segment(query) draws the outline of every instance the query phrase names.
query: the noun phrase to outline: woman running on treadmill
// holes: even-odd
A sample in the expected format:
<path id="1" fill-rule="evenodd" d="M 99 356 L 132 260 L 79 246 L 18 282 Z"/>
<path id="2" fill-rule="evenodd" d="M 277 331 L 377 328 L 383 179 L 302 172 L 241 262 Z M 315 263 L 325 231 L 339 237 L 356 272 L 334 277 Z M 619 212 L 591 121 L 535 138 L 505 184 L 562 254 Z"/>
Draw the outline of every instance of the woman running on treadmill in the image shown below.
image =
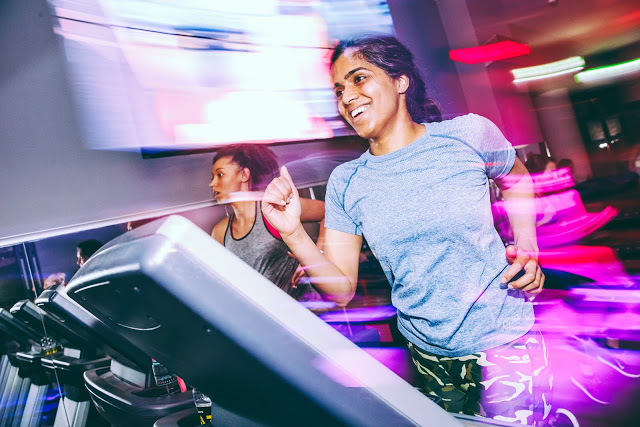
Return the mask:
<path id="1" fill-rule="evenodd" d="M 266 146 L 257 144 L 238 144 L 221 148 L 213 158 L 212 179 L 209 185 L 217 201 L 231 206 L 233 212 L 215 225 L 211 236 L 299 302 L 319 302 L 323 299 L 311 284 L 302 282 L 297 260 L 292 256 L 279 234 L 265 219 L 260 210 L 258 191 L 265 188 L 278 171 L 278 165 L 275 154 Z M 303 222 L 320 222 L 320 233 L 317 244 L 322 245 L 324 214 L 324 202 L 318 200 L 300 199 L 302 215 L 299 219 Z"/>
<path id="2" fill-rule="evenodd" d="M 531 178 L 509 142 L 491 121 L 474 113 L 443 121 L 438 106 L 425 95 L 425 86 L 408 49 L 391 36 L 372 36 L 340 43 L 334 50 L 330 66 L 339 113 L 358 134 L 369 141 L 369 150 L 360 157 L 335 168 L 327 184 L 324 253 L 315 246 L 300 224 L 301 204 L 294 185 L 285 167 L 266 189 L 261 210 L 303 266 L 317 289 L 327 298 L 344 307 L 352 298 L 356 289 L 359 256 L 363 235 L 382 267 L 392 288 L 392 302 L 398 311 L 398 323 L 421 377 L 420 389 L 448 411 L 541 425 L 548 419 L 548 391 L 550 386 L 542 334 L 534 326 L 534 312 L 529 298 L 542 290 L 545 278 L 538 264 Z M 509 267 L 504 245 L 494 227 L 489 200 L 489 179 L 495 180 L 507 201 L 507 212 L 514 231 L 516 247 Z"/>

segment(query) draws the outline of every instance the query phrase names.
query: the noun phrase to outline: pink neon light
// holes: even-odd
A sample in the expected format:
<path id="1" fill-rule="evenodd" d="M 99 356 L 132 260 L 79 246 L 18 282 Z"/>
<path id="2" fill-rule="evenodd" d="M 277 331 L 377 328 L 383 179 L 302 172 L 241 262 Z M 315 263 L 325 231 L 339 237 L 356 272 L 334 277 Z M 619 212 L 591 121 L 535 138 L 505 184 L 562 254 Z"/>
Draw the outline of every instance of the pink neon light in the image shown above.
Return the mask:
<path id="1" fill-rule="evenodd" d="M 574 189 L 560 194 L 554 194 L 536 198 L 535 207 L 538 217 L 544 217 L 549 212 L 551 218 L 548 222 L 537 224 L 537 230 L 538 244 L 540 248 L 556 247 L 568 244 L 572 244 L 601 228 L 610 221 L 618 214 L 618 210 L 608 205 L 599 213 L 587 213 L 579 195 Z M 491 206 L 495 217 L 502 218 L 507 217 L 503 201 L 498 201 Z M 526 213 L 529 205 L 512 204 L 511 211 L 517 215 Z M 508 224 L 497 224 L 498 231 L 503 235 L 508 234 Z"/>
<path id="2" fill-rule="evenodd" d="M 636 11 L 626 14 L 616 19 L 614 22 L 616 25 L 627 24 L 633 25 L 638 21 L 640 21 L 640 10 L 636 10 Z"/>
<path id="3" fill-rule="evenodd" d="M 619 260 L 614 252 L 611 248 L 599 246 L 569 246 L 565 247 L 540 250 L 539 257 L 541 265 L 547 268 L 571 273 L 591 279 L 601 285 L 623 285 L 628 286 L 633 284 L 633 281 L 629 278 L 623 265 Z"/>
<path id="4" fill-rule="evenodd" d="M 182 378 L 178 377 L 177 378 L 177 379 L 181 392 L 185 392 L 187 391 L 187 387 L 186 384 Z"/>
<path id="5" fill-rule="evenodd" d="M 588 213 L 585 208 L 578 192 L 570 188 L 575 184 L 569 168 L 562 168 L 551 171 L 531 174 L 536 195 L 535 201 L 536 221 L 538 244 L 541 249 L 561 246 L 574 243 L 601 228 L 618 214 L 618 210 L 610 206 L 605 207 L 600 213 Z M 506 218 L 506 212 L 503 200 L 492 204 L 492 210 L 496 218 Z M 510 209 L 513 214 L 527 214 L 531 206 L 527 204 L 512 203 Z M 509 234 L 509 226 L 504 222 L 499 222 L 495 225 L 502 236 Z"/>
<path id="6" fill-rule="evenodd" d="M 463 49 L 449 50 L 450 59 L 468 64 L 472 64 L 500 60 L 530 54 L 530 47 L 525 44 L 512 41 L 504 41 L 487 45 Z"/>
<path id="7" fill-rule="evenodd" d="M 569 168 L 560 168 L 549 172 L 533 173 L 531 174 L 536 192 L 540 194 L 550 192 L 565 190 L 575 185 L 573 177 Z"/>

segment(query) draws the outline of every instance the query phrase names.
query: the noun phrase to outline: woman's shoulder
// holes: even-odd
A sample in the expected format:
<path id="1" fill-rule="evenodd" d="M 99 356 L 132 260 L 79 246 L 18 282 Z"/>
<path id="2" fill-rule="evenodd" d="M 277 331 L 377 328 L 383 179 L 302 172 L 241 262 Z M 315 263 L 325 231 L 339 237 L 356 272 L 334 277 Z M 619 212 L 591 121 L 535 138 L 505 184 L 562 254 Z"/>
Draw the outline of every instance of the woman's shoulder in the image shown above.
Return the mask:
<path id="1" fill-rule="evenodd" d="M 428 124 L 428 128 L 431 135 L 446 135 L 451 138 L 461 141 L 477 150 L 481 150 L 485 147 L 490 147 L 496 145 L 501 146 L 505 139 L 503 133 L 493 121 L 483 116 L 473 113 L 459 116 L 440 122 Z"/>
<path id="2" fill-rule="evenodd" d="M 227 216 L 214 225 L 213 230 L 212 228 L 211 236 L 220 243 L 223 244 L 224 240 L 225 233 L 229 223 L 231 217 Z"/>
<path id="3" fill-rule="evenodd" d="M 447 127 L 453 129 L 459 129 L 464 130 L 481 128 L 481 127 L 494 125 L 492 121 L 485 117 L 474 113 L 470 113 L 458 116 L 439 122 L 428 123 L 428 126 L 432 127 Z"/>
<path id="4" fill-rule="evenodd" d="M 329 182 L 331 182 L 335 185 L 341 182 L 346 182 L 353 174 L 365 161 L 366 152 L 359 157 L 350 161 L 341 164 L 334 168 L 329 177 Z"/>

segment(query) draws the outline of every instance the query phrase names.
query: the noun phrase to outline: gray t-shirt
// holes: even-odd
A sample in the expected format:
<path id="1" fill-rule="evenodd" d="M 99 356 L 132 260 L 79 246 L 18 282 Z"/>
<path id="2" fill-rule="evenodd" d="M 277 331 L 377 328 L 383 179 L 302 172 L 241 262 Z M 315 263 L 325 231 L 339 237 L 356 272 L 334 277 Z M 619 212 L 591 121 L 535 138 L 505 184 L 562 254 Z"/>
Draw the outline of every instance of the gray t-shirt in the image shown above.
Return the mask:
<path id="1" fill-rule="evenodd" d="M 325 227 L 343 232 L 364 236 L 383 269 L 392 288 L 392 303 L 398 310 L 398 328 L 410 342 L 427 351 L 444 356 L 462 356 L 489 349 L 509 342 L 521 336 L 529 330 L 534 320 L 532 305 L 521 291 L 508 289 L 500 284 L 500 277 L 508 266 L 502 241 L 494 228 L 489 197 L 489 178 L 501 178 L 510 172 L 515 160 L 515 151 L 497 127 L 486 118 L 472 114 L 437 123 L 425 123 L 425 134 L 409 145 L 389 154 L 376 156 L 367 151 L 357 159 L 341 165 L 332 172 L 327 186 Z"/>

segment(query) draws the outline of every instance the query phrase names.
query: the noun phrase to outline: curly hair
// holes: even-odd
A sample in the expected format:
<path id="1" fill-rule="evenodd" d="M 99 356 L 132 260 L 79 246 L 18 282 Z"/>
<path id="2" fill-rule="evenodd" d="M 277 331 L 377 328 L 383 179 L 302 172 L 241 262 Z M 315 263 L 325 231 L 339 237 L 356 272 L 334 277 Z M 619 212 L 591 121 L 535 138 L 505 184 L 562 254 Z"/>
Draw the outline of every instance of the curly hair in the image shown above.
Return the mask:
<path id="1" fill-rule="evenodd" d="M 331 60 L 332 66 L 347 49 L 354 49 L 356 54 L 366 61 L 380 68 L 389 76 L 394 79 L 404 75 L 409 78 L 410 83 L 405 95 L 407 107 L 413 121 L 418 122 L 442 122 L 442 113 L 436 102 L 426 96 L 425 84 L 414 62 L 412 52 L 394 37 L 385 35 L 367 35 L 357 38 L 341 41 L 334 49 Z"/>
<path id="2" fill-rule="evenodd" d="M 278 173 L 279 168 L 276 155 L 273 151 L 264 145 L 244 143 L 242 144 L 232 144 L 219 149 L 213 159 L 212 165 L 221 158 L 230 156 L 232 161 L 242 168 L 248 168 L 250 172 L 250 179 L 249 184 L 250 190 L 264 189 Z"/>

